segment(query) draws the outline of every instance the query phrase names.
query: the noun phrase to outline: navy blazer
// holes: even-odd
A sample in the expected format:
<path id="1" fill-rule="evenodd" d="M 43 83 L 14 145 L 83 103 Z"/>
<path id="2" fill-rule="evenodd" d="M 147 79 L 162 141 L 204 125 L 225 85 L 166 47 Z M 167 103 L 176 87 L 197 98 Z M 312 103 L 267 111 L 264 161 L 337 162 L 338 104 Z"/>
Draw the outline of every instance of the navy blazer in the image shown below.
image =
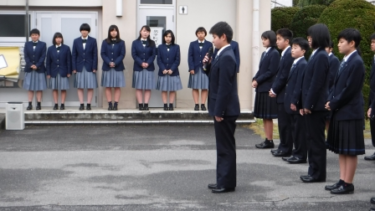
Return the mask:
<path id="1" fill-rule="evenodd" d="M 147 40 L 147 43 L 145 47 L 143 45 L 141 39 L 137 39 L 133 41 L 132 46 L 132 56 L 134 60 L 134 64 L 133 69 L 135 71 L 141 71 L 143 70 L 142 63 L 145 62 L 149 65 L 147 69 L 149 71 L 155 71 L 154 62 L 156 54 L 156 46 L 151 47 L 149 42 Z"/>
<path id="2" fill-rule="evenodd" d="M 291 55 L 291 47 L 289 47 L 289 48 L 285 50 L 284 54 L 281 59 L 278 66 L 278 72 L 274 81 L 272 85 L 272 89 L 275 94 L 277 94 L 277 103 L 284 103 L 285 88 L 288 80 L 289 72 L 291 68 L 294 61 L 294 59 Z"/>
<path id="3" fill-rule="evenodd" d="M 328 86 L 329 90 L 332 88 L 334 81 L 336 75 L 338 70 L 339 70 L 340 62 L 338 58 L 332 53 L 329 57 L 329 84 Z"/>
<path id="4" fill-rule="evenodd" d="M 364 107 L 363 109 L 364 101 L 362 91 L 365 75 L 365 69 L 363 61 L 358 52 L 354 52 L 348 59 L 343 68 L 336 76 L 333 87 L 328 99 L 331 110 L 333 114 L 332 118 L 337 121 L 348 120 L 360 120 L 364 119 Z"/>
<path id="5" fill-rule="evenodd" d="M 275 78 L 279 64 L 280 60 L 280 55 L 278 51 L 273 47 L 267 52 L 263 52 L 259 65 L 259 69 L 253 79 L 257 81 L 258 85 L 256 89 L 256 92 L 269 92 L 271 88 Z"/>
<path id="6" fill-rule="evenodd" d="M 375 59 L 373 58 L 372 66 L 370 76 L 370 85 L 369 102 L 369 108 L 372 108 L 372 113 L 374 113 L 375 114 L 375 83 Z"/>
<path id="7" fill-rule="evenodd" d="M 75 39 L 73 43 L 72 54 L 72 68 L 78 72 L 82 71 L 84 66 L 86 68 L 87 72 L 93 72 L 93 70 L 97 70 L 98 66 L 98 54 L 97 43 L 96 39 L 89 36 L 88 37 L 86 43 L 85 49 L 83 49 L 83 42 L 81 37 Z"/>
<path id="8" fill-rule="evenodd" d="M 325 106 L 326 101 L 327 103 L 328 93 L 329 67 L 328 55 L 324 48 L 319 48 L 315 53 L 309 60 L 305 70 L 303 83 L 302 84 L 302 107 L 309 110 L 314 111 L 326 111 Z"/>
<path id="9" fill-rule="evenodd" d="M 46 48 L 46 43 L 39 40 L 37 44 L 34 52 L 33 47 L 33 43 L 34 42 L 30 41 L 25 43 L 24 48 L 24 58 L 26 63 L 24 71 L 29 72 L 33 71 L 33 69 L 29 68 L 33 65 L 37 65 L 37 70 L 35 70 L 39 73 L 43 73 L 47 70 L 45 68 Z"/>
<path id="10" fill-rule="evenodd" d="M 297 106 L 299 100 L 295 97 L 300 95 L 301 91 L 301 82 L 303 79 L 304 72 L 307 65 L 307 62 L 305 58 L 301 58 L 295 65 L 295 66 L 292 70 L 291 68 L 287 81 L 284 97 L 284 105 L 285 111 L 289 114 L 299 114 L 298 109 L 297 111 L 293 111 L 290 109 L 290 105 L 293 104 Z"/>
<path id="11" fill-rule="evenodd" d="M 233 51 L 230 46 L 224 49 L 212 62 L 207 68 L 209 72 L 209 86 L 208 105 L 209 115 L 213 117 L 216 116 L 222 117 L 229 116 L 240 116 L 240 109 L 238 93 L 237 86 L 237 65 Z"/>
<path id="12" fill-rule="evenodd" d="M 117 71 L 123 71 L 125 68 L 123 61 L 124 58 L 126 53 L 125 47 L 125 43 L 122 39 L 118 42 L 112 43 L 108 43 L 106 38 L 102 43 L 101 50 L 101 56 L 103 60 L 103 64 L 102 67 L 103 71 L 109 71 L 111 68 L 109 64 L 114 61 L 115 65 L 114 69 Z"/>
<path id="13" fill-rule="evenodd" d="M 210 48 L 213 47 L 211 42 L 205 40 L 201 51 L 200 49 L 198 40 L 191 42 L 189 46 L 188 57 L 188 64 L 189 68 L 188 72 L 189 72 L 194 69 L 195 73 L 198 73 L 201 68 L 202 70 L 203 64 L 203 62 L 202 62 L 205 56 Z"/>
<path id="14" fill-rule="evenodd" d="M 240 62 L 240 58 L 239 47 L 238 42 L 237 42 L 233 40 L 230 43 L 231 46 L 233 50 L 236 60 L 238 66 L 237 67 L 237 73 L 239 73 Z M 218 51 L 219 50 L 215 48 L 214 52 L 212 56 L 212 60 L 213 59 L 215 58 Z"/>
<path id="15" fill-rule="evenodd" d="M 178 44 L 170 45 L 170 46 L 169 52 L 166 44 L 159 45 L 158 50 L 157 62 L 159 67 L 159 69 L 158 76 L 164 76 L 163 71 L 166 70 L 171 70 L 174 72 L 170 75 L 173 76 L 177 76 L 179 75 L 179 71 L 178 67 L 180 64 L 180 48 Z"/>
<path id="16" fill-rule="evenodd" d="M 46 68 L 47 66 L 47 75 L 49 75 L 52 77 L 56 77 L 59 72 L 61 77 L 67 77 L 68 74 L 72 74 L 71 50 L 70 50 L 69 46 L 62 44 L 60 48 L 60 52 L 58 53 L 57 54 L 57 49 L 55 45 L 49 47 L 47 53 Z"/>

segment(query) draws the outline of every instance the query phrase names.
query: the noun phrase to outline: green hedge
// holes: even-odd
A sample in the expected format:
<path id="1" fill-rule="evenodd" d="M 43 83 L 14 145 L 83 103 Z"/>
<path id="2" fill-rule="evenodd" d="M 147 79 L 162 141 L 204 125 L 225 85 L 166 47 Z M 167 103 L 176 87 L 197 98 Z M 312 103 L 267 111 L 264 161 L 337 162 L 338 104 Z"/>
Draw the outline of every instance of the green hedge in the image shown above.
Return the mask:
<path id="1" fill-rule="evenodd" d="M 271 10 L 271 29 L 276 32 L 278 29 L 283 28 L 290 28 L 290 25 L 295 14 L 296 13 L 300 10 L 299 9 L 298 7 L 277 7 Z"/>
<path id="2" fill-rule="evenodd" d="M 371 64 L 373 57 L 374 53 L 370 50 L 370 35 L 374 33 L 375 13 L 375 6 L 368 2 L 364 0 L 337 0 L 324 10 L 320 17 L 319 22 L 327 25 L 331 33 L 331 37 L 335 44 L 334 50 L 341 60 L 343 56 L 338 54 L 337 43 L 337 34 L 344 29 L 349 27 L 358 29 L 362 35 L 362 39 L 360 47 L 362 53 L 362 57 L 365 63 L 366 69 L 366 75 L 365 84 L 363 89 L 363 93 L 365 100 L 365 108 L 367 108 L 368 100 L 368 95 L 370 90 L 369 85 L 369 79 Z"/>
<path id="3" fill-rule="evenodd" d="M 312 5 L 310 6 L 306 6 L 301 9 L 294 15 L 290 28 L 293 32 L 294 33 L 294 37 L 302 37 L 306 38 L 307 34 L 307 29 L 311 26 L 315 24 L 319 21 L 319 18 L 322 13 L 327 7 L 323 5 Z"/>

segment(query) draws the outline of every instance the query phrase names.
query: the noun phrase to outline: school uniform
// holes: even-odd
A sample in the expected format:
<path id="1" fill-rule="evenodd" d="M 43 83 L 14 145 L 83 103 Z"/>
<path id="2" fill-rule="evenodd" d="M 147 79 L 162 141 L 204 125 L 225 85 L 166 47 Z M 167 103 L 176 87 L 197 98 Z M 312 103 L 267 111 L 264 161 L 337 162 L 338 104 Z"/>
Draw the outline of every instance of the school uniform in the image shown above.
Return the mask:
<path id="1" fill-rule="evenodd" d="M 202 41 L 197 40 L 192 42 L 191 42 L 189 46 L 188 57 L 188 63 L 189 69 L 188 71 L 194 70 L 194 75 L 190 74 L 188 84 L 188 88 L 194 89 L 198 89 L 207 90 L 209 87 L 209 80 L 207 75 L 203 71 L 203 60 L 208 51 L 212 47 L 212 43 L 206 40 Z"/>
<path id="2" fill-rule="evenodd" d="M 46 67 L 47 69 L 47 75 L 50 76 L 48 87 L 53 90 L 69 90 L 69 79 L 67 76 L 68 74 L 72 74 L 71 52 L 69 46 L 62 44 L 59 46 L 54 45 L 49 47 L 47 53 Z"/>
<path id="3" fill-rule="evenodd" d="M 46 50 L 46 43 L 41 41 L 34 42 L 30 41 L 25 43 L 24 48 L 24 58 L 26 63 L 24 71 L 25 71 L 25 75 L 23 83 L 23 88 L 30 91 L 41 91 L 47 89 L 45 72 L 46 70 L 45 66 Z M 36 65 L 38 69 L 34 70 L 31 67 L 32 65 Z"/>
<path id="4" fill-rule="evenodd" d="M 102 43 L 101 50 L 101 56 L 103 60 L 102 70 L 102 74 L 101 87 L 125 87 L 125 79 L 123 71 L 125 68 L 123 61 L 126 53 L 125 44 L 124 40 L 118 40 L 114 39 L 109 42 L 108 43 L 106 38 Z M 111 62 L 115 63 L 115 67 L 110 67 Z"/>
<path id="5" fill-rule="evenodd" d="M 374 55 L 373 59 L 371 71 L 370 76 L 370 84 L 369 103 L 369 108 L 373 109 L 372 110 L 370 117 L 370 123 L 372 142 L 373 146 L 375 146 L 375 57 Z"/>
<path id="6" fill-rule="evenodd" d="M 133 76 L 132 87 L 136 89 L 146 90 L 150 90 L 155 89 L 155 85 L 154 72 L 155 69 L 154 62 L 156 54 L 156 46 L 151 46 L 151 43 L 147 40 L 137 39 L 132 42 L 132 56 L 134 60 L 133 72 Z M 149 66 L 145 69 L 143 69 L 142 65 L 145 61 Z"/>
<path id="7" fill-rule="evenodd" d="M 270 91 L 277 95 L 276 98 L 278 109 L 278 114 L 277 112 L 278 120 L 278 125 L 280 140 L 279 146 L 277 150 L 273 152 L 273 155 L 278 156 L 289 156 L 292 152 L 293 146 L 293 142 L 291 130 L 291 126 L 292 122 L 290 120 L 288 113 L 285 111 L 284 104 L 285 88 L 288 81 L 289 73 L 293 63 L 294 59 L 291 55 L 291 47 L 289 46 L 283 50 L 278 68 L 278 72 L 274 82 Z"/>
<path id="8" fill-rule="evenodd" d="M 362 89 L 365 75 L 365 69 L 363 61 L 357 51 L 351 52 L 351 54 L 344 58 L 340 65 L 340 67 L 335 79 L 333 87 L 328 98 L 329 104 L 332 111 L 332 115 L 329 128 L 327 142 L 327 148 L 337 154 L 350 155 L 360 155 L 365 154 L 364 135 L 363 136 L 364 122 L 364 101 L 362 93 Z"/>
<path id="9" fill-rule="evenodd" d="M 298 104 L 299 99 L 298 98 L 301 92 L 301 87 L 305 69 L 307 65 L 307 61 L 303 56 L 294 60 L 293 64 L 289 73 L 285 90 L 284 103 L 284 108 L 286 112 L 289 116 L 291 135 L 294 145 L 294 150 L 292 150 L 292 157 L 284 160 L 294 163 L 301 162 L 306 162 L 307 156 L 306 137 L 306 133 L 304 119 L 299 113 Z M 290 105 L 292 104 L 296 105 L 297 109 L 296 111 L 291 110 Z"/>
<path id="10" fill-rule="evenodd" d="M 215 116 L 222 117 L 224 121 L 220 122 L 214 121 L 217 150 L 217 155 L 216 186 L 217 192 L 224 192 L 233 191 L 236 186 L 236 160 L 235 139 L 234 135 L 236 126 L 236 120 L 240 114 L 240 110 L 237 86 L 237 65 L 233 51 L 229 44 L 218 51 L 218 55 L 207 68 L 209 72 L 210 83 L 208 99 L 208 105 L 209 115 L 214 118 Z"/>
<path id="11" fill-rule="evenodd" d="M 239 73 L 240 62 L 240 58 L 239 47 L 238 42 L 237 42 L 233 40 L 230 43 L 231 46 L 233 50 L 236 60 L 237 66 L 238 64 L 237 69 L 237 73 Z M 213 59 L 215 58 L 218 51 L 215 47 L 215 49 L 214 52 L 212 56 L 212 60 Z"/>
<path id="12" fill-rule="evenodd" d="M 325 181 L 326 177 L 326 154 L 325 133 L 324 135 L 325 128 L 326 116 L 328 113 L 325 107 L 328 97 L 329 67 L 328 55 L 323 48 L 319 48 L 314 50 L 309 60 L 305 70 L 304 78 L 302 83 L 301 102 L 302 108 L 311 110 L 311 114 L 304 115 L 307 136 L 306 138 L 308 149 L 308 158 L 309 164 L 308 175 L 308 179 L 300 178 L 305 182 Z"/>
<path id="13" fill-rule="evenodd" d="M 328 90 L 330 91 L 332 89 L 334 82 L 334 80 L 338 70 L 339 70 L 340 62 L 338 58 L 332 53 L 331 52 L 328 56 L 329 60 L 329 81 Z M 327 120 L 329 120 L 331 115 L 330 116 L 331 112 L 329 112 L 329 114 L 327 116 Z"/>
<path id="14" fill-rule="evenodd" d="M 80 89 L 93 89 L 98 87 L 97 77 L 93 70 L 97 70 L 98 58 L 97 46 L 97 42 L 95 38 L 89 36 L 86 38 L 80 37 L 75 39 L 73 43 L 72 54 L 72 68 L 77 71 L 75 78 L 74 87 Z"/>
<path id="15" fill-rule="evenodd" d="M 158 76 L 158 80 L 156 89 L 162 91 L 175 91 L 180 90 L 182 89 L 182 85 L 179 73 L 179 71 L 178 67 L 180 63 L 180 49 L 179 45 L 175 44 L 173 45 L 161 44 L 163 45 L 159 45 L 158 50 L 157 62 L 159 67 Z M 171 74 L 163 74 L 164 69 L 165 70 L 171 70 L 174 72 Z"/>
<path id="16" fill-rule="evenodd" d="M 255 90 L 256 94 L 255 98 L 254 111 L 254 115 L 256 118 L 269 119 L 273 119 L 277 118 L 277 107 L 276 98 L 269 97 L 269 92 L 276 76 L 280 59 L 280 55 L 278 51 L 273 47 L 269 47 L 266 51 L 262 53 L 258 71 L 252 80 L 256 80 L 258 84 L 257 88 Z"/>

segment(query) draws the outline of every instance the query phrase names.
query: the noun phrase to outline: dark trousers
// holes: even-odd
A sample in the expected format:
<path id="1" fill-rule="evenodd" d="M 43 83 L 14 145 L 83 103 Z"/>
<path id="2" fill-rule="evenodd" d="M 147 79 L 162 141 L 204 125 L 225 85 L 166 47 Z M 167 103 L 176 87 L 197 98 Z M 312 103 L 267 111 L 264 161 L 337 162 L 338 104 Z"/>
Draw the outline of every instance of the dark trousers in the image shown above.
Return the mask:
<path id="1" fill-rule="evenodd" d="M 371 117 L 370 122 L 370 127 L 371 131 L 372 143 L 375 148 L 375 119 L 372 119 Z"/>
<path id="2" fill-rule="evenodd" d="M 214 120 L 214 124 L 216 140 L 217 152 L 217 169 L 216 173 L 217 179 L 217 187 L 224 188 L 236 188 L 236 158 L 235 139 L 234 135 L 235 133 L 237 116 L 232 117 L 224 117 L 224 119 L 221 123 Z"/>
<path id="3" fill-rule="evenodd" d="M 280 140 L 280 144 L 278 148 L 278 150 L 280 150 L 286 153 L 290 154 L 292 153 L 293 145 L 292 132 L 292 128 L 291 126 L 292 122 L 290 118 L 290 114 L 289 114 L 285 111 L 284 104 L 282 103 L 278 103 L 278 125 Z"/>
<path id="4" fill-rule="evenodd" d="M 327 112 L 323 111 L 312 111 L 312 113 L 304 116 L 306 129 L 307 139 L 308 156 L 309 164 L 308 175 L 312 176 L 314 179 L 321 180 L 326 180 L 326 160 L 327 154 L 325 140 L 325 133 L 324 135 Z"/>
<path id="5" fill-rule="evenodd" d="M 294 145 L 294 149 L 292 153 L 292 155 L 306 161 L 307 155 L 306 137 L 305 122 L 304 117 L 298 114 L 293 114 L 289 116 L 292 120 L 292 137 Z"/>

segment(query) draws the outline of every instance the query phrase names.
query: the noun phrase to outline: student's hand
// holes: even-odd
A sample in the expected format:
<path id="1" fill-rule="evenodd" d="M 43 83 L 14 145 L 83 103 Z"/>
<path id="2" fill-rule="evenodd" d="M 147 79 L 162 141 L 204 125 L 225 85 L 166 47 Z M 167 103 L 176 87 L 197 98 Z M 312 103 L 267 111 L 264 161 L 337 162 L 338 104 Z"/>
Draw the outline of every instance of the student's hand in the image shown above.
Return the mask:
<path id="1" fill-rule="evenodd" d="M 71 75 L 72 74 L 67 74 L 68 79 Z"/>
<path id="2" fill-rule="evenodd" d="M 93 70 L 93 73 L 96 73 L 97 71 L 98 70 Z"/>
<path id="3" fill-rule="evenodd" d="M 369 118 L 371 118 L 371 114 L 372 110 L 370 107 L 367 112 L 368 119 Z"/>
<path id="4" fill-rule="evenodd" d="M 49 75 L 47 75 L 47 79 L 50 79 L 52 77 Z"/>
<path id="5" fill-rule="evenodd" d="M 163 74 L 167 74 L 168 72 L 168 70 L 164 70 L 163 73 Z"/>
<path id="6" fill-rule="evenodd" d="M 194 70 L 190 70 L 190 74 L 193 75 L 195 74 L 195 71 Z"/>
<path id="7" fill-rule="evenodd" d="M 311 114 L 312 113 L 310 109 L 308 109 L 304 108 L 303 110 L 305 115 L 306 114 L 307 116 L 307 114 Z"/>
<path id="8" fill-rule="evenodd" d="M 290 109 L 293 111 L 297 111 L 296 105 L 294 105 L 293 102 L 290 106 Z"/>
<path id="9" fill-rule="evenodd" d="M 115 67 L 115 63 L 114 62 L 110 62 L 109 66 L 110 64 L 110 67 L 114 68 Z"/>
<path id="10" fill-rule="evenodd" d="M 206 64 L 210 64 L 212 59 L 207 56 L 209 54 L 207 53 L 204 58 L 202 62 Z"/>
<path id="11" fill-rule="evenodd" d="M 256 80 L 253 80 L 252 82 L 252 86 L 253 88 L 257 88 L 258 84 Z"/>
<path id="12" fill-rule="evenodd" d="M 37 69 L 36 65 L 32 65 L 31 67 L 34 71 L 35 70 Z"/>
<path id="13" fill-rule="evenodd" d="M 269 94 L 269 96 L 272 98 L 274 98 L 278 95 L 274 94 L 270 89 Z"/>
<path id="14" fill-rule="evenodd" d="M 331 111 L 330 104 L 329 100 L 325 105 L 325 109 L 329 111 Z"/>
<path id="15" fill-rule="evenodd" d="M 77 74 L 75 73 L 78 71 L 74 70 L 72 72 L 73 74 Z"/>
<path id="16" fill-rule="evenodd" d="M 215 119 L 217 122 L 221 122 L 225 119 L 224 118 L 216 116 L 215 115 Z"/>
<path id="17" fill-rule="evenodd" d="M 172 70 L 168 70 L 168 74 L 170 75 L 174 72 Z"/>
<path id="18" fill-rule="evenodd" d="M 299 112 L 301 116 L 304 116 L 304 110 L 302 109 L 300 109 Z"/>
<path id="19" fill-rule="evenodd" d="M 145 68 L 148 68 L 149 66 L 149 64 L 147 63 L 145 63 Z"/>

